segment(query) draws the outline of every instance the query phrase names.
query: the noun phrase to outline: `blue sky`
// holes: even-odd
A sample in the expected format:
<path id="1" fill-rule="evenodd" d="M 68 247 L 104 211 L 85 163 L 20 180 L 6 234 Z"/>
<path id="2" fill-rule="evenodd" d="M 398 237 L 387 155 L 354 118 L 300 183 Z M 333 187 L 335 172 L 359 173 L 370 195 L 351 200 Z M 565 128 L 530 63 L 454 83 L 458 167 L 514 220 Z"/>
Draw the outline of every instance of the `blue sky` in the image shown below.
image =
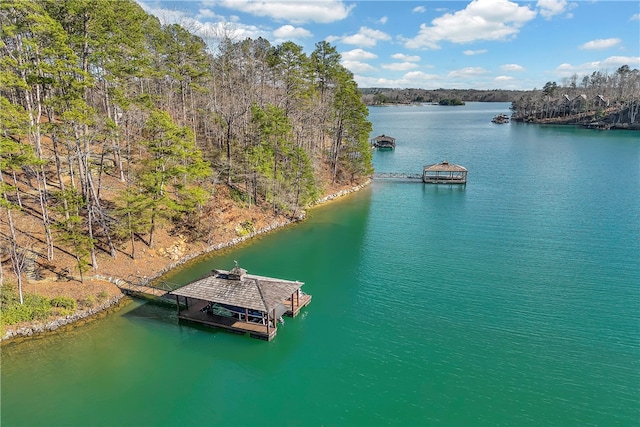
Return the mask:
<path id="1" fill-rule="evenodd" d="M 366 1 L 222 0 L 180 1 L 136 0 L 146 11 L 156 16 L 164 23 L 179 23 L 205 39 L 214 50 L 218 36 L 225 35 L 237 40 L 262 37 L 276 45 L 288 40 L 304 47 L 306 53 L 311 53 L 318 41 L 326 40 L 336 47 L 342 56 L 342 64 L 351 71 L 360 87 L 510 89 L 525 90 L 543 87 L 548 80 L 561 84 L 574 74 L 580 77 L 595 71 L 613 73 L 622 65 L 640 69 L 640 4 L 639 0 L 599 1 L 542 0 L 528 1 L 490 0 L 456 1 Z"/>

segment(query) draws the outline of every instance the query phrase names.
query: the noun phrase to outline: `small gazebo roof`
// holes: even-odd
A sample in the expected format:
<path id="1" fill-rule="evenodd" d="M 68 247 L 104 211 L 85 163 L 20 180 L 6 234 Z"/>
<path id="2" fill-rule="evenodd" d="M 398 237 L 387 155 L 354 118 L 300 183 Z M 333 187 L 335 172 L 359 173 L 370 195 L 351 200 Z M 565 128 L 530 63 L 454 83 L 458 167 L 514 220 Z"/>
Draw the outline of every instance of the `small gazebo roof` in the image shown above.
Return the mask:
<path id="1" fill-rule="evenodd" d="M 467 172 L 467 169 L 465 167 L 451 163 L 446 160 L 440 163 L 429 165 L 424 166 L 424 171 L 435 172 Z"/>
<path id="2" fill-rule="evenodd" d="M 278 279 L 246 274 L 246 271 L 236 266 L 232 271 L 214 270 L 208 275 L 201 278 L 173 291 L 169 294 L 197 299 L 210 302 L 224 304 L 266 312 L 270 311 L 282 304 L 289 297 L 302 287 L 303 282 Z"/>
<path id="3" fill-rule="evenodd" d="M 389 141 L 393 142 L 396 140 L 393 137 L 382 134 L 374 138 L 373 137 L 373 141 Z"/>

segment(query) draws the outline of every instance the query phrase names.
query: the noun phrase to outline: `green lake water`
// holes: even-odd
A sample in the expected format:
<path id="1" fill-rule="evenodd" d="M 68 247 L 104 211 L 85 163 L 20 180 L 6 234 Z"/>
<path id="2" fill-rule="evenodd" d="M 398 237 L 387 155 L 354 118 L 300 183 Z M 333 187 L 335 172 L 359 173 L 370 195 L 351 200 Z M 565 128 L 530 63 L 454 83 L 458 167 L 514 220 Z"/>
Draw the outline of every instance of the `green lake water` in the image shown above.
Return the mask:
<path id="1" fill-rule="evenodd" d="M 463 107 L 418 106 L 370 108 L 374 136 L 382 133 L 397 137 L 397 149 L 373 154 L 376 171 L 419 173 L 423 165 L 447 160 L 470 169 L 467 186 L 429 186 L 421 183 L 377 180 L 360 192 L 311 210 L 306 221 L 203 260 L 166 278 L 175 283 L 186 283 L 213 268 L 229 269 L 237 259 L 250 273 L 302 281 L 314 301 L 295 319 L 286 318 L 275 340 L 266 342 L 225 332 L 177 324 L 175 309 L 136 301 L 117 312 L 67 332 L 2 347 L 1 426 L 147 426 L 427 425 L 548 426 L 640 426 L 640 133 L 517 124 L 495 125 L 489 121 L 496 113 L 508 113 L 508 104 L 468 104 Z"/>

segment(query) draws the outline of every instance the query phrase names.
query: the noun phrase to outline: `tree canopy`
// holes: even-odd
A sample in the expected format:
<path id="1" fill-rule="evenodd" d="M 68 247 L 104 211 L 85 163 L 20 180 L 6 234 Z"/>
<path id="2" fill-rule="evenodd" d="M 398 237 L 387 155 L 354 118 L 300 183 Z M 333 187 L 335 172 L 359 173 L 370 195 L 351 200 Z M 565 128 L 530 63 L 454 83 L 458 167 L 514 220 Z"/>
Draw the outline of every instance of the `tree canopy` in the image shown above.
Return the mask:
<path id="1" fill-rule="evenodd" d="M 293 215 L 320 194 L 324 186 L 332 182 L 353 182 L 371 173 L 371 154 L 367 142 L 371 126 L 352 75 L 340 63 L 340 54 L 324 40 L 309 54 L 290 40 L 274 46 L 264 39 L 235 40 L 225 36 L 204 40 L 178 24 L 164 25 L 132 0 L 7 0 L 0 3 L 0 94 L 5 112 L 21 119 L 12 121 L 3 116 L 2 202 L 6 212 L 14 212 L 24 194 L 34 194 L 46 240 L 47 259 L 53 260 L 60 249 L 74 253 L 80 272 L 88 265 L 98 268 L 96 250 L 116 256 L 116 243 L 142 239 L 152 247 L 155 228 L 161 225 L 197 230 L 200 214 L 217 186 L 223 183 L 244 194 L 250 204 L 261 204 L 281 214 Z M 104 189 L 101 182 L 110 175 L 121 183 L 117 189 Z"/>

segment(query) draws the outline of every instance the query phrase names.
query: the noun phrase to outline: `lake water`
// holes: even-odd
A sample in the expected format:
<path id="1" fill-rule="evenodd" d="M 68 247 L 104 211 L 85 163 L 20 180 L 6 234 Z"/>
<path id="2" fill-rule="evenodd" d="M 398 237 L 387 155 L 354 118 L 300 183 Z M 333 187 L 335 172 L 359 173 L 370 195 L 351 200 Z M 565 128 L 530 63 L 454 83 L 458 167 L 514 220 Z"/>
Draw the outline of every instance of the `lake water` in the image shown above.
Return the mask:
<path id="1" fill-rule="evenodd" d="M 640 425 L 640 132 L 589 131 L 577 128 L 518 124 L 494 125 L 489 120 L 498 113 L 508 113 L 508 104 L 468 104 L 462 107 L 419 106 L 370 108 L 374 136 L 382 133 L 397 137 L 397 149 L 373 155 L 376 171 L 419 173 L 423 165 L 447 160 L 470 169 L 467 186 L 431 186 L 413 182 L 375 180 L 367 189 L 310 211 L 307 221 L 203 261 L 167 279 L 183 284 L 212 268 L 231 268 L 235 259 L 251 273 L 302 281 L 314 300 L 298 318 L 286 320 L 274 341 L 265 342 L 229 333 L 179 325 L 173 308 L 135 302 L 116 313 L 71 331 L 2 347 L 2 426 L 263 425 L 454 425 L 565 426 Z"/>

